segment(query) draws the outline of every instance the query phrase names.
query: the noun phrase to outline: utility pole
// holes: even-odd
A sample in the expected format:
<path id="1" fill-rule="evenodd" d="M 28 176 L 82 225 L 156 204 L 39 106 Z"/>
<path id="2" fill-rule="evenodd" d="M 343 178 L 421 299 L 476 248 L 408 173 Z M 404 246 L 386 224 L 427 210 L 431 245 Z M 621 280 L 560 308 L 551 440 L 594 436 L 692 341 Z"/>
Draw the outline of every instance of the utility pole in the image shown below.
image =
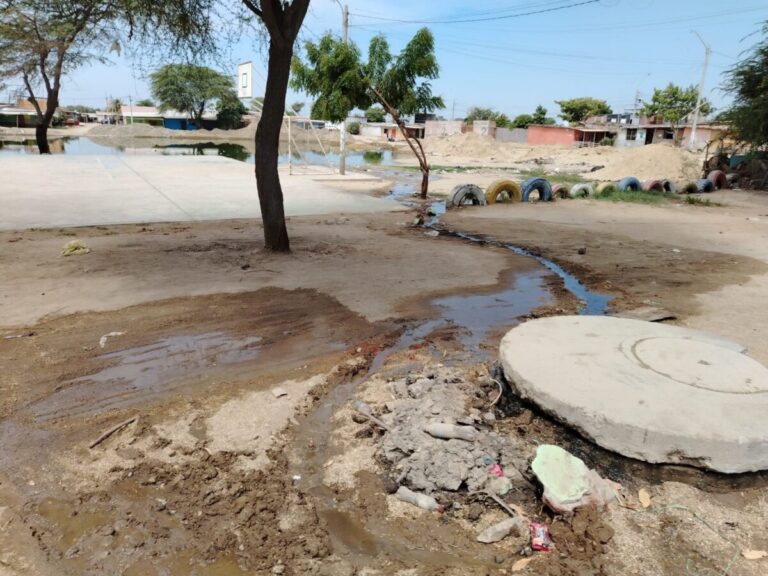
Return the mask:
<path id="1" fill-rule="evenodd" d="M 693 31 L 705 48 L 705 56 L 701 79 L 699 85 L 696 106 L 694 110 L 694 115 L 692 125 L 691 135 L 689 145 L 689 149 L 692 149 L 695 145 L 697 128 L 703 91 L 705 83 L 709 60 L 712 51 L 710 46 L 706 44 L 700 35 L 695 31 Z"/>
<path id="2" fill-rule="evenodd" d="M 339 168 L 339 175 L 345 175 L 346 171 L 346 118 L 342 120 L 340 128 L 340 145 Z M 336 0 L 342 10 L 342 37 L 344 45 L 348 44 L 349 13 L 347 4 L 341 4 L 340 0 Z"/>

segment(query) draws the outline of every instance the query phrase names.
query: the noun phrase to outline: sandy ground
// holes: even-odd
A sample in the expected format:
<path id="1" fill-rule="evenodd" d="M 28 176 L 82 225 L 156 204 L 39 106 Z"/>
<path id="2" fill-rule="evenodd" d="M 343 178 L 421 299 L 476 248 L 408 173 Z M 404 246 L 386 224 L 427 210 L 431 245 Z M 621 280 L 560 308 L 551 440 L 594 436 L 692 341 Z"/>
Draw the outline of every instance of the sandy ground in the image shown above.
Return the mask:
<path id="1" fill-rule="evenodd" d="M 438 494 L 449 506 L 442 516 L 404 505 L 386 494 L 397 472 L 381 458 L 381 431 L 352 414 L 356 398 L 385 415 L 397 379 L 451 370 L 467 412 L 483 418 L 483 429 L 514 440 L 519 448 L 504 461 L 521 473 L 509 500 L 552 527 L 558 551 L 536 555 L 522 573 L 556 575 L 765 575 L 767 560 L 746 560 L 743 549 L 768 550 L 764 526 L 768 502 L 764 475 L 723 478 L 680 467 L 649 467 L 602 452 L 510 396 L 485 415 L 498 387 L 487 377 L 499 328 L 519 320 L 502 317 L 498 306 L 509 290 L 527 303 L 519 317 L 575 310 L 558 280 L 531 260 L 491 244 L 479 245 L 412 226 L 413 213 L 388 214 L 291 218 L 289 225 L 294 251 L 286 257 L 261 252 L 260 223 L 244 220 L 0 232 L 0 442 L 0 575 L 457 574 L 509 574 L 520 553 L 519 541 L 479 546 L 474 534 L 503 515 L 491 502 L 479 504 L 464 492 Z M 611 204 L 592 200 L 460 209 L 444 216 L 440 225 L 528 248 L 564 266 L 592 289 L 612 295 L 614 312 L 651 304 L 671 311 L 677 322 L 739 340 L 760 360 L 768 363 L 764 302 L 768 281 L 768 196 L 729 190 L 709 197 L 725 206 Z M 560 443 L 624 488 L 626 506 L 564 519 L 545 511 L 525 469 L 536 444 Z M 506 171 L 479 170 L 474 173 L 440 173 L 432 188 L 442 194 L 463 180 L 485 185 Z M 461 325 L 446 325 L 439 319 L 452 301 L 471 318 Z M 91 253 L 62 258 L 61 245 L 73 239 L 86 241 Z M 465 334 L 478 323 L 496 323 L 481 347 Z M 638 503 L 640 488 L 652 496 L 648 509 Z M 541 293 L 530 301 L 522 286 Z"/>

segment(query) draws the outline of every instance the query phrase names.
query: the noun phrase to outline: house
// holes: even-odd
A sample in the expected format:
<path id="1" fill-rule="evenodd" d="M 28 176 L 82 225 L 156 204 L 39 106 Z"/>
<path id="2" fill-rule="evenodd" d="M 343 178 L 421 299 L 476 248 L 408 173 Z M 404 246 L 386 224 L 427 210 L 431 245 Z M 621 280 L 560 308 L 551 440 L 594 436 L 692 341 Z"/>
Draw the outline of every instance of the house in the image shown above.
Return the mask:
<path id="1" fill-rule="evenodd" d="M 123 120 L 124 124 L 147 124 L 155 126 L 163 126 L 163 116 L 157 108 L 153 106 L 121 105 L 120 112 L 120 116 Z"/>
<path id="2" fill-rule="evenodd" d="M 188 113 L 170 109 L 161 112 L 157 107 L 151 106 L 121 105 L 120 116 L 124 124 L 146 124 L 154 126 L 160 126 L 174 130 L 196 130 L 199 128 Z M 202 128 L 207 129 L 212 129 L 217 127 L 217 114 L 213 111 L 205 111 L 202 120 Z"/>
<path id="3" fill-rule="evenodd" d="M 617 128 L 607 126 L 601 127 L 571 127 L 552 125 L 529 125 L 528 130 L 527 143 L 533 145 L 552 145 L 586 147 L 597 146 L 607 138 L 614 138 Z"/>
<path id="4" fill-rule="evenodd" d="M 366 122 L 360 124 L 360 135 L 373 138 L 378 138 L 393 141 L 402 140 L 403 136 L 401 131 L 396 123 L 390 122 L 372 123 Z M 414 124 L 405 124 L 404 128 L 409 137 L 420 139 L 424 139 L 425 127 L 423 124 Z"/>
<path id="5" fill-rule="evenodd" d="M 0 104 L 0 126 L 5 127 L 14 127 L 18 128 L 33 127 L 37 124 L 37 115 L 34 109 L 29 109 L 25 107 L 21 107 L 11 104 Z"/>
<path id="6" fill-rule="evenodd" d="M 467 131 L 467 124 L 462 120 L 426 120 L 425 125 L 425 137 L 443 137 L 463 133 Z"/>

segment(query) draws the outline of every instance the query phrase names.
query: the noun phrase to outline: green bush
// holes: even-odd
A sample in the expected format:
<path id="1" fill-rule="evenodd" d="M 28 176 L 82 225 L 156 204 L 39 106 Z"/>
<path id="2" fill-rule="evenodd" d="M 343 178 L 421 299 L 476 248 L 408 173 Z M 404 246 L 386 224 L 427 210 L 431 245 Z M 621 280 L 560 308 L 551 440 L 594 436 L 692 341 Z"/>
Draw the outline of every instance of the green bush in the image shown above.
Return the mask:
<path id="1" fill-rule="evenodd" d="M 604 137 L 598 144 L 601 146 L 614 146 L 615 141 L 615 137 Z"/>
<path id="2" fill-rule="evenodd" d="M 352 122 L 347 125 L 347 130 L 349 134 L 355 135 L 359 135 L 360 133 L 360 124 L 357 122 Z"/>

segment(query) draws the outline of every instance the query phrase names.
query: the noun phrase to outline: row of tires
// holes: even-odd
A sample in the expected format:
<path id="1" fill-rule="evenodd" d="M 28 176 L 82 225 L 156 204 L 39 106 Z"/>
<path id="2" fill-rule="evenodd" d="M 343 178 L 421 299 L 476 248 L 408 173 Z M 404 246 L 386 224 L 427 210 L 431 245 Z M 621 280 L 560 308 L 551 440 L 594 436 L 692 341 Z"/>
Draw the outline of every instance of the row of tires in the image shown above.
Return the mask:
<path id="1" fill-rule="evenodd" d="M 642 182 L 634 177 L 626 177 L 615 183 L 605 182 L 597 184 L 579 183 L 569 187 L 564 184 L 551 184 L 547 179 L 540 177 L 531 178 L 520 184 L 513 180 L 505 179 L 495 181 L 489 185 L 485 191 L 475 184 L 460 184 L 453 189 L 446 203 L 447 209 L 464 205 L 484 205 L 505 202 L 551 201 L 557 198 L 582 198 L 596 195 L 604 195 L 619 191 L 641 191 L 665 193 L 686 193 L 709 192 L 728 187 L 726 176 L 722 171 L 717 170 L 710 173 L 707 178 L 685 184 L 679 187 L 669 180 L 653 180 Z"/>

